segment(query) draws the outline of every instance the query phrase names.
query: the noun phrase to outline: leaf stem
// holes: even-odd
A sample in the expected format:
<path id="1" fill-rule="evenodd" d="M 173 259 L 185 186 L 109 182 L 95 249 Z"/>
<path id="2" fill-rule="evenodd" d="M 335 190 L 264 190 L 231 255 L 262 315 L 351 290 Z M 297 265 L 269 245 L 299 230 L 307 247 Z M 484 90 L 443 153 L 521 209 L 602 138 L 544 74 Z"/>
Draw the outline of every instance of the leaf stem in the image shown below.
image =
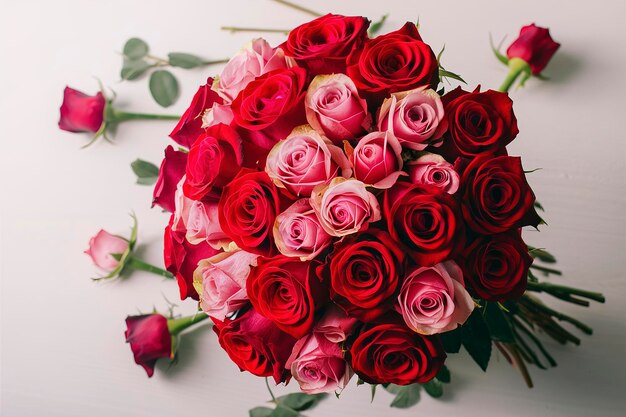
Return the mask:
<path id="1" fill-rule="evenodd" d="M 252 32 L 275 33 L 279 33 L 288 34 L 289 30 L 282 29 L 262 28 L 237 27 L 233 26 L 222 26 L 220 30 L 228 31 L 232 33 L 239 32 Z"/>
<path id="2" fill-rule="evenodd" d="M 270 387 L 268 377 L 265 377 L 265 382 L 268 392 L 269 392 L 272 399 L 272 402 L 277 404 L 278 403 L 276 398 Z"/>
<path id="3" fill-rule="evenodd" d="M 127 112 L 118 110 L 111 107 L 108 109 L 106 117 L 107 122 L 117 123 L 130 120 L 179 120 L 181 116 L 176 115 L 151 114 L 141 113 Z"/>
<path id="4" fill-rule="evenodd" d="M 124 266 L 132 269 L 145 271 L 170 279 L 174 278 L 172 274 L 168 271 L 150 264 L 132 256 L 129 256 Z"/>
<path id="5" fill-rule="evenodd" d="M 272 0 L 274 1 L 285 6 L 289 7 L 294 9 L 311 15 L 316 17 L 320 17 L 322 15 L 321 14 L 312 10 L 285 0 Z"/>

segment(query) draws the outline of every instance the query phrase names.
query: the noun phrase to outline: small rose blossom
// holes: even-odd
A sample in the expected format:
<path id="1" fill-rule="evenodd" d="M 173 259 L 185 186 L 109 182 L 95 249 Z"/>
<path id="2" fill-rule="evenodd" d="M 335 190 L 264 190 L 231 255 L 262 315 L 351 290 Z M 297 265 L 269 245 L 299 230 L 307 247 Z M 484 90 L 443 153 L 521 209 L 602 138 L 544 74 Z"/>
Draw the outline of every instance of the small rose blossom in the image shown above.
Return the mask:
<path id="1" fill-rule="evenodd" d="M 436 154 L 427 153 L 416 160 L 408 163 L 408 169 L 409 175 L 412 182 L 421 184 L 432 185 L 437 187 L 450 194 L 454 194 L 458 190 L 460 182 L 459 174 L 455 171 L 453 165 L 449 163 L 442 157 Z"/>
<path id="2" fill-rule="evenodd" d="M 407 175 L 402 170 L 403 162 L 401 154 L 402 149 L 396 138 L 386 132 L 372 132 L 359 140 L 357 146 L 353 149 L 346 143 L 346 150 L 351 164 L 353 168 L 354 177 L 368 185 L 378 189 L 386 189 L 392 187 L 396 182 L 400 176 Z"/>
<path id="3" fill-rule="evenodd" d="M 333 74 L 331 75 L 319 75 L 315 77 L 309 86 L 305 100 L 305 105 L 307 120 L 312 127 L 330 139 L 335 143 L 339 143 L 343 140 L 350 140 L 362 135 L 369 127 L 371 120 L 368 114 L 366 101 L 360 97 L 352 80 L 344 74 Z"/>
<path id="4" fill-rule="evenodd" d="M 87 132 L 96 133 L 102 126 L 104 119 L 104 113 L 106 102 L 104 95 L 100 92 L 93 96 L 90 96 L 67 86 L 64 91 L 64 96 L 62 105 L 60 109 L 60 119 L 58 123 L 60 129 L 71 132 Z"/>
<path id="5" fill-rule="evenodd" d="M 125 332 L 126 342 L 129 343 L 136 363 L 143 367 L 149 377 L 153 376 L 155 365 L 158 359 L 163 358 L 173 359 L 174 357 L 172 338 L 168 328 L 167 318 L 160 314 L 147 314 L 143 315 L 129 316 L 125 319 L 127 328 Z"/>
<path id="6" fill-rule="evenodd" d="M 509 59 L 515 58 L 519 58 L 528 63 L 534 76 L 541 73 L 560 46 L 560 44 L 554 41 L 550 35 L 549 29 L 536 26 L 533 22 L 533 24 L 522 27 L 518 37 L 507 49 L 506 54 Z"/>
<path id="7" fill-rule="evenodd" d="M 421 267 L 414 270 L 407 275 L 401 289 L 396 310 L 402 315 L 407 326 L 416 332 L 425 335 L 430 335 L 453 330 L 466 321 L 474 308 L 474 303 L 464 286 L 462 272 L 458 265 L 453 261 L 447 261 L 430 267 Z"/>
<path id="8" fill-rule="evenodd" d="M 326 313 L 324 315 L 319 321 L 314 330 L 314 333 L 321 335 L 333 343 L 340 343 L 345 341 L 357 323 L 357 319 L 350 317 L 341 309 L 335 305 L 331 305 L 326 309 Z"/>
<path id="9" fill-rule="evenodd" d="M 184 175 L 187 161 L 187 153 L 174 149 L 170 144 L 165 150 L 165 155 L 160 167 L 157 181 L 154 188 L 153 195 L 152 208 L 156 205 L 160 206 L 164 210 L 173 213 L 175 210 L 175 195 L 179 182 Z"/>
<path id="10" fill-rule="evenodd" d="M 89 247 L 84 253 L 90 256 L 95 265 L 103 270 L 103 271 L 110 272 L 114 271 L 119 265 L 119 260 L 115 259 L 112 255 L 121 255 L 127 251 L 130 243 L 124 238 L 111 234 L 104 230 L 100 230 L 95 236 L 90 239 L 89 243 Z"/>
<path id="11" fill-rule="evenodd" d="M 329 185 L 316 187 L 311 196 L 311 205 L 315 211 L 322 226 L 330 235 L 340 237 L 355 233 L 361 230 L 365 230 L 371 222 L 375 222 L 381 219 L 380 206 L 375 196 L 366 190 L 365 184 L 355 179 L 347 179 L 339 177 L 332 180 Z"/>
<path id="12" fill-rule="evenodd" d="M 303 261 L 309 260 L 314 258 L 331 243 L 332 237 L 324 231 L 317 217 L 310 204 L 309 199 L 300 199 L 283 212 L 277 216 L 273 231 L 276 245 L 281 253 L 286 256 L 293 257 L 299 257 Z"/>
<path id="13" fill-rule="evenodd" d="M 429 145 L 436 146 L 442 145 L 440 139 L 446 129 L 446 123 L 444 117 L 444 108 L 440 96 L 433 90 L 424 87 L 408 91 L 393 94 L 382 103 L 378 118 L 378 129 L 384 131 L 388 131 L 393 134 L 404 148 L 421 151 Z"/>

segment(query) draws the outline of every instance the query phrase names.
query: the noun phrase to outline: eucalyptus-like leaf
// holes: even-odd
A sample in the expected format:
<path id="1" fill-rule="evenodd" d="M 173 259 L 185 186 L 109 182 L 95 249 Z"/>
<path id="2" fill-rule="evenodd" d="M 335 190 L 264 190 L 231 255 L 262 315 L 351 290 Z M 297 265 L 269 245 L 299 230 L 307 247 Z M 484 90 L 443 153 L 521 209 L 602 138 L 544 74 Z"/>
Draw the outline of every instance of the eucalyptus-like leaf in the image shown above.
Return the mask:
<path id="1" fill-rule="evenodd" d="M 408 408 L 413 406 L 419 402 L 420 396 L 420 384 L 413 384 L 404 386 L 400 386 L 393 384 L 389 384 L 384 388 L 389 392 L 395 394 L 395 397 L 391 403 L 389 407 L 400 408 Z"/>
<path id="2" fill-rule="evenodd" d="M 440 381 L 436 378 L 435 378 L 430 381 L 422 385 L 424 389 L 430 396 L 434 398 L 438 398 L 442 396 L 443 394 L 443 386 Z"/>
<path id="3" fill-rule="evenodd" d="M 149 87 L 152 95 L 156 102 L 163 107 L 169 107 L 175 102 L 179 94 L 179 87 L 178 82 L 171 72 L 164 70 L 158 70 L 151 74 L 149 82 Z"/>
<path id="4" fill-rule="evenodd" d="M 450 383 L 451 381 L 451 373 L 449 369 L 446 365 L 443 365 L 439 372 L 437 373 L 436 377 L 440 382 L 445 383 Z"/>
<path id="5" fill-rule="evenodd" d="M 127 57 L 131 59 L 137 59 L 142 58 L 148 54 L 149 48 L 147 43 L 141 39 L 137 38 L 130 38 L 125 44 L 123 50 L 123 54 Z"/>
<path id="6" fill-rule="evenodd" d="M 154 66 L 153 65 L 141 58 L 133 59 L 124 56 L 123 66 L 121 70 L 121 78 L 124 80 L 133 80 L 138 78 L 142 75 L 149 69 Z"/>
<path id="7" fill-rule="evenodd" d="M 368 35 L 371 37 L 379 32 L 387 19 L 389 14 L 384 14 L 379 21 L 373 23 L 370 27 L 368 31 Z"/>
<path id="8" fill-rule="evenodd" d="M 137 159 L 131 163 L 131 167 L 133 171 L 137 177 L 137 184 L 144 185 L 153 185 L 157 181 L 159 173 L 159 168 L 155 165 L 150 162 L 141 159 Z"/>
<path id="9" fill-rule="evenodd" d="M 316 394 L 295 393 L 291 393 L 277 398 L 278 403 L 297 411 L 303 411 L 315 407 L 321 400 L 325 399 L 329 395 L 324 393 Z"/>
<path id="10" fill-rule="evenodd" d="M 300 417 L 301 415 L 295 410 L 289 407 L 283 405 L 279 403 L 277 406 L 270 415 L 270 417 Z"/>
<path id="11" fill-rule="evenodd" d="M 256 407 L 250 410 L 249 411 L 249 417 L 267 417 L 271 416 L 274 411 L 274 409 L 266 407 Z"/>
<path id="12" fill-rule="evenodd" d="M 183 68 L 188 69 L 199 67 L 205 65 L 205 60 L 198 56 L 186 53 L 173 52 L 168 54 L 168 59 L 171 66 Z"/>

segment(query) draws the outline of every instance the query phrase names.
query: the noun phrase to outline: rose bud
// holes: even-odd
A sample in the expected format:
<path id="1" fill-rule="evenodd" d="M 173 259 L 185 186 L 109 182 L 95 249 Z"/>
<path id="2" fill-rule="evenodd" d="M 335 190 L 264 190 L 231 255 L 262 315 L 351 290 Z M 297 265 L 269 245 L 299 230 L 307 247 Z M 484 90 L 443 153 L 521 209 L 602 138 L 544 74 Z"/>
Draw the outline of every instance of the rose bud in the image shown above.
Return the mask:
<path id="1" fill-rule="evenodd" d="M 345 144 L 346 152 L 353 169 L 354 177 L 369 186 L 379 189 L 386 189 L 392 187 L 396 182 L 400 176 L 407 175 L 402 170 L 403 162 L 401 153 L 402 149 L 396 138 L 388 133 L 384 132 L 372 132 L 359 140 L 356 147 L 353 150 L 349 143 Z"/>
<path id="2" fill-rule="evenodd" d="M 238 250 L 233 252 L 224 252 L 207 259 L 200 261 L 194 273 L 194 287 L 200 296 L 200 306 L 206 314 L 220 321 L 224 321 L 228 315 L 242 308 L 249 302 L 246 289 L 246 282 L 252 266 L 256 266 L 258 255 Z"/>
<path id="3" fill-rule="evenodd" d="M 379 111 L 378 120 L 378 128 L 382 131 L 387 131 L 397 138 L 401 145 L 405 148 L 420 151 L 430 145 L 441 146 L 441 137 L 445 131 L 447 126 L 442 102 L 439 96 L 434 90 L 422 87 L 417 89 L 392 94 L 390 98 L 385 99 Z"/>
<path id="4" fill-rule="evenodd" d="M 367 190 L 362 182 L 355 179 L 347 179 L 339 177 L 332 180 L 328 186 L 319 186 L 315 188 L 311 197 L 311 205 L 316 213 L 324 230 L 332 236 L 340 237 L 355 233 L 361 230 L 365 230 L 371 222 L 375 222 L 381 219 L 380 206 L 374 195 Z"/>
<path id="5" fill-rule="evenodd" d="M 297 201 L 286 210 L 277 216 L 273 230 L 274 239 L 277 247 L 281 254 L 290 257 L 299 257 L 301 261 L 313 259 L 332 243 L 332 238 L 329 234 L 325 232 L 312 208 L 308 199 L 302 199 Z"/>
<path id="6" fill-rule="evenodd" d="M 291 355 L 286 363 L 286 367 L 300 386 L 301 391 L 307 394 L 315 394 L 329 392 L 343 389 L 348 383 L 352 375 L 352 371 L 344 359 L 341 346 L 316 333 L 312 333 L 296 342 Z"/>
<path id="7" fill-rule="evenodd" d="M 314 333 L 322 336 L 334 343 L 340 343 L 346 341 L 348 337 L 352 332 L 357 323 L 357 319 L 350 317 L 341 309 L 331 304 L 327 307 L 324 315 L 318 322 L 314 329 Z"/>
<path id="8" fill-rule="evenodd" d="M 104 122 L 104 115 L 106 104 L 106 99 L 101 91 L 94 96 L 90 96 L 67 86 L 64 91 L 64 97 L 62 105 L 60 109 L 60 118 L 58 125 L 60 129 L 71 132 L 87 132 L 96 133 L 101 129 Z"/>
<path id="9" fill-rule="evenodd" d="M 519 36 L 508 48 L 506 52 L 508 59 L 519 58 L 526 62 L 530 67 L 533 75 L 539 75 L 546 66 L 559 47 L 561 45 L 552 39 L 548 28 L 537 27 L 533 22 L 533 24 L 522 27 Z"/>
<path id="10" fill-rule="evenodd" d="M 454 261 L 446 261 L 430 267 L 419 267 L 408 273 L 402 285 L 396 306 L 396 311 L 402 315 L 407 326 L 418 333 L 428 335 L 446 332 L 454 329 L 465 322 L 474 308 L 474 303 L 464 286 L 462 271 Z"/>
<path id="11" fill-rule="evenodd" d="M 89 240 L 89 248 L 83 252 L 90 256 L 95 265 L 104 271 L 111 273 L 120 268 L 120 258 L 130 251 L 128 240 L 119 236 L 113 235 L 104 230 L 101 230 Z"/>
<path id="12" fill-rule="evenodd" d="M 297 196 L 310 196 L 312 191 L 315 186 L 327 184 L 334 178 L 340 175 L 349 178 L 352 172 L 348 160 L 340 148 L 336 146 L 309 126 L 302 126 L 297 128 L 285 139 L 280 141 L 273 147 L 268 156 L 265 170 L 278 187 L 285 188 L 291 193 Z"/>
<path id="13" fill-rule="evenodd" d="M 175 203 L 175 194 L 179 183 L 185 172 L 188 154 L 184 152 L 176 150 L 170 145 L 165 150 L 165 156 L 161 164 L 157 181 L 154 188 L 153 195 L 152 208 L 156 205 L 160 206 L 164 210 L 172 213 L 176 210 Z"/>
<path id="14" fill-rule="evenodd" d="M 310 125 L 319 132 L 338 144 L 343 140 L 352 140 L 364 134 L 371 124 L 371 119 L 368 113 L 366 101 L 360 97 L 352 80 L 344 74 L 334 74 L 330 75 L 317 75 L 310 84 L 305 99 L 306 116 Z"/>
<path id="15" fill-rule="evenodd" d="M 392 316 L 390 322 L 368 325 L 363 327 L 347 351 L 346 356 L 350 365 L 357 375 L 364 381 L 371 384 L 390 383 L 401 385 L 407 385 L 417 383 L 423 384 L 433 379 L 438 373 L 446 359 L 446 355 L 438 338 L 431 336 L 423 336 L 407 328 L 404 323 Z"/>
<path id="16" fill-rule="evenodd" d="M 423 184 L 437 187 L 446 193 L 453 194 L 458 190 L 460 181 L 459 175 L 454 169 L 453 165 L 449 163 L 442 157 L 436 154 L 426 153 L 415 160 L 408 163 L 408 170 L 411 182 L 418 184 Z"/>

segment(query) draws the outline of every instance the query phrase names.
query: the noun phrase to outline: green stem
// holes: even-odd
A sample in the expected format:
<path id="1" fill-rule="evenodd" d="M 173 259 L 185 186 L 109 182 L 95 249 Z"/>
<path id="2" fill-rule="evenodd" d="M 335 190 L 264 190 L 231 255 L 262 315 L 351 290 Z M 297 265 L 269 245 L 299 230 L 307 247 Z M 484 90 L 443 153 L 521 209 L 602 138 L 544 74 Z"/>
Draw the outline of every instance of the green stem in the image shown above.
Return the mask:
<path id="1" fill-rule="evenodd" d="M 304 7 L 285 0 L 273 0 L 276 2 L 283 5 L 294 9 L 311 15 L 317 17 L 321 16 L 321 14 L 319 13 Z"/>
<path id="2" fill-rule="evenodd" d="M 159 275 L 169 279 L 173 279 L 173 275 L 168 271 L 163 269 L 147 263 L 137 258 L 130 256 L 125 263 L 124 266 L 132 269 L 145 271 Z"/>
<path id="3" fill-rule="evenodd" d="M 277 403 L 277 400 L 275 396 L 270 387 L 268 377 L 265 377 L 265 382 L 268 392 L 269 392 L 272 399 L 272 402 Z"/>
<path id="4" fill-rule="evenodd" d="M 529 298 L 527 298 L 528 301 L 535 309 L 540 311 L 561 321 L 568 322 L 576 327 L 580 330 L 589 335 L 591 335 L 593 332 L 592 328 L 576 319 L 552 309 Z"/>
<path id="5" fill-rule="evenodd" d="M 558 285 L 550 283 L 545 282 L 539 283 L 532 282 L 528 282 L 528 290 L 539 292 L 546 292 L 550 294 L 558 294 L 577 295 L 597 302 L 604 303 L 606 298 L 601 293 L 586 291 L 581 289 Z"/>
<path id="6" fill-rule="evenodd" d="M 179 120 L 181 116 L 177 115 L 150 114 L 142 113 L 137 113 L 121 111 L 113 108 L 109 108 L 106 117 L 106 121 L 109 122 L 117 123 L 129 120 Z"/>
<path id="7" fill-rule="evenodd" d="M 203 65 L 209 66 L 210 65 L 222 64 L 230 62 L 229 61 L 229 59 L 221 59 L 219 60 L 205 61 L 204 60 Z"/>
<path id="8" fill-rule="evenodd" d="M 508 63 L 509 71 L 505 79 L 502 84 L 499 88 L 499 91 L 508 92 L 514 83 L 517 79 L 522 73 L 530 71 L 530 68 L 527 62 L 519 58 L 511 58 Z"/>
<path id="9" fill-rule="evenodd" d="M 238 32 L 254 32 L 275 33 L 279 33 L 288 34 L 289 30 L 280 29 L 262 28 L 237 27 L 231 26 L 222 26 L 220 30 L 229 31 L 233 33 Z"/>
<path id="10" fill-rule="evenodd" d="M 537 265 L 533 264 L 529 267 L 538 270 L 546 274 L 549 274 L 562 275 L 562 272 L 559 270 L 554 269 Z"/>
<path id="11" fill-rule="evenodd" d="M 178 334 L 184 330 L 194 325 L 207 319 L 209 316 L 201 312 L 199 312 L 193 315 L 175 319 L 168 319 L 167 323 L 170 334 L 174 336 Z"/>

